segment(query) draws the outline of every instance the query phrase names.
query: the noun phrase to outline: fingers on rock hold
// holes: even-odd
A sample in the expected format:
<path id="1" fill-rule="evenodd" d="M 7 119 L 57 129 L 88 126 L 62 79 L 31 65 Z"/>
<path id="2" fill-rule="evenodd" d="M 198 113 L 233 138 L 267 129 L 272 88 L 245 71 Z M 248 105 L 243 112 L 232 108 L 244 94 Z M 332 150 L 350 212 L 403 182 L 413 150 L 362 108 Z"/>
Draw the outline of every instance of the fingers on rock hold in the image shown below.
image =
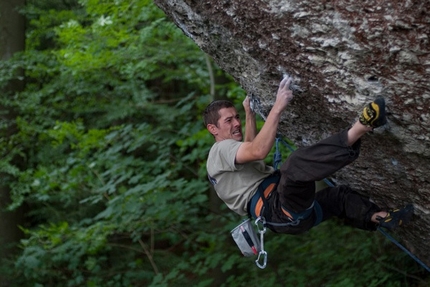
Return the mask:
<path id="1" fill-rule="evenodd" d="M 287 87 L 285 88 L 290 88 L 291 82 L 292 84 L 293 78 L 291 76 L 285 75 L 284 76 L 284 77 L 282 81 L 281 82 L 281 88 Z"/>

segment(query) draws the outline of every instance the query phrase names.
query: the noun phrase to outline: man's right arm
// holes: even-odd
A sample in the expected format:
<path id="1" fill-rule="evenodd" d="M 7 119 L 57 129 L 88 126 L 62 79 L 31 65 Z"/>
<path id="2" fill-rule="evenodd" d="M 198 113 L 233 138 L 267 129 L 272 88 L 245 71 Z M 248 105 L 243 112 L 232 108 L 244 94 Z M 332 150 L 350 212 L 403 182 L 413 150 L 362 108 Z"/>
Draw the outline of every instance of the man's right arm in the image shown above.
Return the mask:
<path id="1" fill-rule="evenodd" d="M 274 143 L 280 118 L 282 113 L 285 109 L 293 97 L 292 91 L 289 88 L 292 78 L 290 77 L 285 77 L 281 82 L 279 86 L 275 102 L 262 128 L 255 138 L 250 142 L 243 142 L 237 151 L 235 160 L 237 164 L 241 164 L 252 161 L 264 159 L 270 151 Z"/>

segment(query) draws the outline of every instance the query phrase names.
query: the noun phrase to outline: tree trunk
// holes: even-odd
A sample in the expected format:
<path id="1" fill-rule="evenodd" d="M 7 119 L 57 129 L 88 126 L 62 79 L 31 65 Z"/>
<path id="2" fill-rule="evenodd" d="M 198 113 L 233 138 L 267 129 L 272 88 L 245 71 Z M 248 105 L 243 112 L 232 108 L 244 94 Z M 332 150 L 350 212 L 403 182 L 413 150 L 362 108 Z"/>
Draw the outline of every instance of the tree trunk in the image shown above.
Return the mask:
<path id="1" fill-rule="evenodd" d="M 25 4 L 25 0 L 0 0 L 0 54 L 1 60 L 7 60 L 16 52 L 21 51 L 25 49 L 25 18 L 18 13 L 17 9 L 21 7 Z M 13 253 L 17 244 L 22 237 L 22 233 L 17 225 L 23 224 L 23 215 L 21 210 L 10 212 L 4 210 L 10 202 L 9 190 L 1 179 L 5 177 L 0 173 L 0 260 L 7 260 Z M 11 81 L 7 88 L 10 91 L 18 91 L 22 89 L 23 85 L 22 81 Z M 14 117 L 13 111 L 5 111 L 5 108 L 0 106 L 1 115 L 9 119 Z M 8 283 L 0 272 L 0 286 L 8 286 Z M 5 131 L 4 136 L 9 134 L 13 131 Z"/>
<path id="2" fill-rule="evenodd" d="M 260 113 L 266 116 L 274 101 L 279 82 L 285 74 L 293 76 L 294 99 L 284 114 L 279 130 L 299 146 L 309 145 L 351 124 L 366 103 L 381 95 L 385 97 L 387 104 L 388 124 L 363 138 L 362 151 L 358 160 L 334 175 L 337 183 L 346 183 L 358 191 L 368 194 L 382 207 L 399 207 L 407 203 L 413 203 L 416 211 L 413 223 L 397 232 L 403 243 L 423 260 L 430 265 L 430 196 L 430 107 L 430 39 L 430 16 L 428 1 L 413 0 L 407 1 L 383 0 L 379 1 L 263 0 L 202 0 L 155 0 L 156 4 L 204 51 L 212 57 L 219 66 L 234 77 L 246 91 L 260 100 Z"/>

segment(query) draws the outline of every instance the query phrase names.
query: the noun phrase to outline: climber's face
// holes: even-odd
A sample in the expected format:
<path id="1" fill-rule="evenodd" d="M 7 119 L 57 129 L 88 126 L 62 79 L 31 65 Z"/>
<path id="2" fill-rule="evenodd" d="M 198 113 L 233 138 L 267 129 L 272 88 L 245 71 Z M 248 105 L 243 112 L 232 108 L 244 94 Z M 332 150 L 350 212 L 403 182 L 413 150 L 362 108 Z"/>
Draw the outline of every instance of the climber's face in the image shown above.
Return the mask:
<path id="1" fill-rule="evenodd" d="M 208 125 L 208 129 L 215 138 L 216 141 L 221 141 L 227 139 L 233 139 L 239 141 L 241 141 L 243 137 L 241 123 L 239 115 L 234 107 L 224 108 L 220 109 L 218 113 L 219 113 L 220 117 L 216 125 Z"/>

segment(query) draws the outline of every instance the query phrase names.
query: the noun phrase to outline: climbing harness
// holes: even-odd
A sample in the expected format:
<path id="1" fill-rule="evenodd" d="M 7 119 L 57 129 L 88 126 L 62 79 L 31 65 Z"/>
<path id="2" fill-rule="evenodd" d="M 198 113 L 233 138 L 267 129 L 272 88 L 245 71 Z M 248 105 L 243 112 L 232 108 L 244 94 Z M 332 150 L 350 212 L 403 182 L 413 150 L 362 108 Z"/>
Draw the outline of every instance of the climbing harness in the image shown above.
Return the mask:
<path id="1" fill-rule="evenodd" d="M 278 183 L 280 177 L 278 169 L 272 175 L 268 177 L 258 186 L 256 194 L 250 199 L 247 208 L 249 218 L 256 218 L 263 217 L 263 212 L 266 217 L 271 217 L 270 213 L 270 209 L 265 211 L 264 212 L 264 207 L 269 205 L 266 199 L 271 196 L 271 194 Z M 281 222 L 281 223 L 265 221 L 265 224 L 278 227 L 295 226 L 299 225 L 302 220 L 307 219 L 313 212 L 315 215 L 315 219 L 314 226 L 318 225 L 322 220 L 322 211 L 321 207 L 317 201 L 314 201 L 311 206 L 302 212 L 298 213 L 292 211 L 283 206 L 281 206 L 283 213 L 289 218 L 289 222 Z"/>

